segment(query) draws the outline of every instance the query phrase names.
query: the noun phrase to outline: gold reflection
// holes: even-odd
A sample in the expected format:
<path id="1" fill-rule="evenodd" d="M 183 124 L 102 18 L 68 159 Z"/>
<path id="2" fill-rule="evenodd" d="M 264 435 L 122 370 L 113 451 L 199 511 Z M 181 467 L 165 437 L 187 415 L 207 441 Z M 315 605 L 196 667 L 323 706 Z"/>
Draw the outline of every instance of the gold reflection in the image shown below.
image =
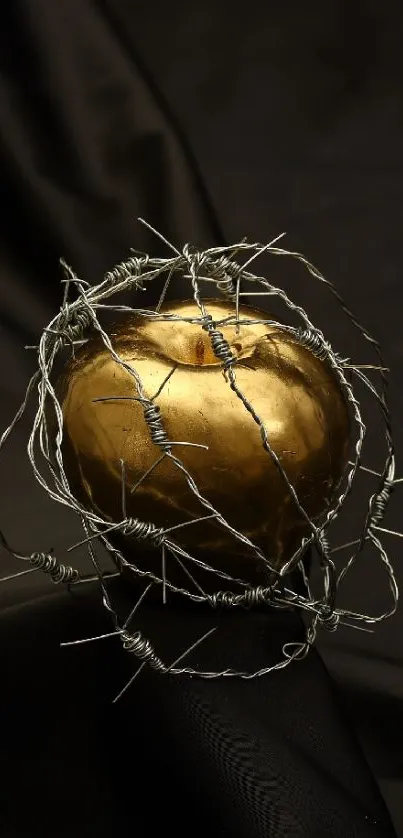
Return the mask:
<path id="1" fill-rule="evenodd" d="M 307 529 L 282 478 L 262 444 L 259 428 L 230 387 L 211 348 L 209 337 L 199 324 L 161 320 L 126 318 L 113 328 L 112 344 L 123 360 L 133 366 L 139 375 L 147 398 L 153 397 L 170 371 L 174 370 L 156 399 L 169 440 L 206 444 L 208 450 L 175 445 L 174 451 L 192 475 L 202 493 L 234 527 L 242 531 L 278 564 L 286 560 Z M 140 403 L 134 378 L 115 361 L 95 336 L 66 367 L 57 385 L 65 423 L 63 450 L 66 471 L 74 493 L 90 508 L 95 508 L 112 521 L 122 520 L 121 459 L 125 460 L 127 515 L 167 528 L 207 513 L 186 484 L 185 477 L 168 458 L 163 459 L 131 494 L 132 488 L 161 456 L 161 451 L 151 440 Z M 280 330 L 261 324 L 219 327 L 238 359 L 235 369 L 237 383 L 263 422 L 273 447 L 308 514 L 315 519 L 328 507 L 348 459 L 349 419 L 345 399 L 330 368 Z M 210 562 L 235 572 L 251 558 L 247 550 L 214 521 L 205 521 L 173 532 L 177 543 Z M 199 317 L 195 302 L 166 303 L 161 313 L 174 313 L 184 317 Z M 216 321 L 234 314 L 234 304 L 208 300 L 206 307 Z M 265 320 L 268 314 L 242 305 L 239 318 Z M 134 546 L 128 538 L 123 545 L 129 560 Z"/>

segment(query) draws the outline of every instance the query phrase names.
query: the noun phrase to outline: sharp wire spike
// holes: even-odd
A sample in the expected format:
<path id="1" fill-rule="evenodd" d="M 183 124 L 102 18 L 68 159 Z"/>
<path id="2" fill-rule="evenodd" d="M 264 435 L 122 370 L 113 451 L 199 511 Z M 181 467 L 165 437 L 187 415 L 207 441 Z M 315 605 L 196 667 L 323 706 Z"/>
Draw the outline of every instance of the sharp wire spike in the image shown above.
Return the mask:
<path id="1" fill-rule="evenodd" d="M 65 285 L 62 303 L 62 309 L 65 309 L 68 299 L 71 281 L 71 270 L 63 258 L 60 259 L 60 263 L 66 275 Z"/>
<path id="2" fill-rule="evenodd" d="M 33 567 L 35 568 L 31 568 L 11 574 L 0 578 L 0 583 L 5 582 L 7 582 L 15 579 L 38 571 L 38 568 Z"/>
<path id="3" fill-rule="evenodd" d="M 166 605 L 167 600 L 166 569 L 166 553 L 165 544 L 163 543 L 161 548 L 162 558 L 162 578 L 163 582 L 162 589 L 162 599 L 163 605 Z"/>
<path id="4" fill-rule="evenodd" d="M 342 620 L 340 620 L 340 624 L 352 629 L 356 630 L 370 634 L 374 634 L 374 630 L 369 628 L 364 627 L 357 624 L 352 623 Z"/>
<path id="5" fill-rule="evenodd" d="M 204 444 L 202 444 L 186 441 L 174 441 L 170 440 L 169 443 L 170 446 L 184 446 L 197 448 L 207 450 L 209 450 L 209 446 Z"/>
<path id="6" fill-rule="evenodd" d="M 92 399 L 92 403 L 104 402 L 113 401 L 140 401 L 142 400 L 138 397 L 132 396 L 119 396 L 115 395 L 117 396 L 103 397 L 98 397 L 94 399 Z"/>
<path id="7" fill-rule="evenodd" d="M 117 703 L 120 699 L 131 686 L 135 680 L 141 672 L 145 666 L 146 662 L 144 660 L 138 668 L 134 674 L 121 690 L 115 697 L 112 702 L 112 704 Z"/>
<path id="8" fill-rule="evenodd" d="M 85 584 L 89 584 L 100 581 L 97 575 L 93 575 L 88 577 L 80 577 L 75 584 L 76 585 Z M 119 571 L 114 572 L 109 572 L 104 574 L 103 578 L 109 580 L 117 577 L 121 575 Z"/>
<path id="9" fill-rule="evenodd" d="M 128 627 L 132 619 L 138 610 L 144 599 L 153 585 L 153 582 L 150 582 L 146 587 L 135 604 L 124 624 L 123 628 L 125 631 Z"/>
<path id="10" fill-rule="evenodd" d="M 150 466 L 147 470 L 142 476 L 134 485 L 130 490 L 130 494 L 133 494 L 136 490 L 143 482 L 153 471 L 166 456 L 167 456 L 165 451 L 163 454 L 159 456 L 152 466 Z"/>
<path id="11" fill-rule="evenodd" d="M 90 543 L 96 539 L 101 537 L 110 532 L 117 529 L 121 526 L 121 523 L 115 523 L 104 530 L 97 532 L 95 532 L 91 535 L 69 547 L 67 550 L 68 553 L 82 546 Z"/>
<path id="12" fill-rule="evenodd" d="M 219 517 L 219 513 L 214 513 L 187 521 L 181 523 L 171 527 L 164 530 L 164 535 L 191 525 L 199 523 L 206 520 Z"/>
<path id="13" fill-rule="evenodd" d="M 23 555 L 12 549 L 5 536 L 1 529 L 0 530 L 0 542 L 5 550 L 11 555 L 18 559 L 23 560 L 25 560 L 27 557 Z"/>
<path id="14" fill-rule="evenodd" d="M 241 278 L 242 277 L 238 276 L 236 282 L 236 297 L 235 301 L 236 313 L 236 334 L 240 333 L 239 313 L 241 290 L 240 292 L 241 282 Z"/>
<path id="15" fill-rule="evenodd" d="M 342 550 L 360 543 L 361 540 L 362 539 L 358 538 L 353 540 L 337 546 L 331 549 L 330 551 L 332 554 L 338 552 Z"/>
<path id="16" fill-rule="evenodd" d="M 164 243 L 174 252 L 180 257 L 182 256 L 181 252 L 167 239 L 158 231 L 150 224 L 141 217 L 138 217 L 138 221 L 151 231 L 152 233 Z"/>
<path id="17" fill-rule="evenodd" d="M 276 290 L 271 290 L 273 291 L 250 292 L 249 291 L 240 293 L 239 297 L 247 296 L 245 297 L 264 296 L 277 296 L 277 294 Z"/>
<path id="18" fill-rule="evenodd" d="M 250 266 L 251 263 L 266 251 L 267 251 L 276 243 L 287 234 L 284 232 L 277 236 L 268 244 L 263 246 L 248 259 L 241 267 L 240 272 L 244 272 L 246 268 Z"/>
<path id="19" fill-rule="evenodd" d="M 368 467 L 364 466 L 361 464 L 359 464 L 358 467 L 360 470 L 373 475 L 380 478 L 383 476 L 380 473 L 375 470 Z M 354 466 L 356 464 L 352 461 L 347 462 L 350 466 Z"/>
<path id="20" fill-rule="evenodd" d="M 173 548 L 169 548 L 169 551 L 173 556 L 184 572 L 188 577 L 196 588 L 202 595 L 206 600 L 208 599 L 207 594 L 193 576 L 188 569 L 180 559 L 177 553 Z"/>
<path id="21" fill-rule="evenodd" d="M 217 627 L 214 627 L 208 631 L 201 637 L 197 640 L 189 647 L 177 658 L 173 661 L 167 669 L 166 669 L 164 674 L 168 674 L 172 670 L 196 648 L 217 630 Z"/>
<path id="22" fill-rule="evenodd" d="M 166 376 L 154 395 L 151 399 L 151 401 L 155 401 L 155 399 L 159 397 L 165 386 L 172 376 L 177 369 L 179 364 L 175 364 Z"/>
<path id="23" fill-rule="evenodd" d="M 168 276 L 165 282 L 159 301 L 156 308 L 156 311 L 159 312 L 164 301 L 171 281 L 175 269 L 173 266 L 169 271 Z"/>
<path id="24" fill-rule="evenodd" d="M 388 529 L 378 525 L 374 525 L 373 528 L 380 531 L 385 533 L 391 535 L 401 538 L 403 538 L 403 533 L 402 533 Z"/>
<path id="25" fill-rule="evenodd" d="M 110 632 L 95 636 L 80 639 L 73 641 L 65 641 L 60 643 L 60 647 L 68 647 L 72 646 L 83 645 L 100 640 L 107 639 L 113 637 L 120 636 L 120 630 L 115 630 Z"/>
<path id="26" fill-rule="evenodd" d="M 364 364 L 361 365 L 357 364 L 353 364 L 343 363 L 341 366 L 346 369 L 370 369 L 379 371 L 390 372 L 390 369 L 387 367 L 383 367 L 378 365 Z"/>
<path id="27" fill-rule="evenodd" d="M 122 474 L 121 483 L 122 489 L 121 487 L 122 513 L 122 519 L 125 520 L 127 519 L 127 514 L 126 491 L 126 468 L 125 463 L 123 459 L 121 459 L 121 470 Z"/>
<path id="28" fill-rule="evenodd" d="M 121 635 L 121 629 L 116 629 L 116 630 L 99 635 L 76 640 L 74 641 L 69 641 L 61 642 L 59 646 L 64 647 L 82 645 L 101 640 L 119 636 Z M 136 603 L 125 622 L 123 628 L 125 630 L 141 604 L 153 583 L 151 582 L 145 589 Z"/>

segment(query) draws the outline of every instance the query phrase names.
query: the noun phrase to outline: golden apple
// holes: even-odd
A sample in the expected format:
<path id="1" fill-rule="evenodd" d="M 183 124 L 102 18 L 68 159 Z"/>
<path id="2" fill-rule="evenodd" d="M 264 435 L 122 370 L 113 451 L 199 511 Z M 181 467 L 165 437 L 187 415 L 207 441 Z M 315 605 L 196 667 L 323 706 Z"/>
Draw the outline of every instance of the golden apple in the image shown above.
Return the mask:
<path id="1" fill-rule="evenodd" d="M 196 323 L 128 315 L 112 328 L 111 342 L 116 353 L 137 371 L 147 398 L 155 397 L 169 441 L 198 443 L 206 448 L 175 445 L 172 450 L 193 477 L 200 491 L 234 528 L 247 535 L 276 567 L 287 560 L 309 528 L 298 511 L 285 482 L 262 443 L 259 427 L 226 380 L 223 367 L 213 352 L 208 334 Z M 97 335 L 91 338 L 64 370 L 56 388 L 64 417 L 63 458 L 72 490 L 85 506 L 102 513 L 105 519 L 118 522 L 128 515 L 167 529 L 209 513 L 190 490 L 183 471 L 152 442 L 134 377 L 119 365 Z M 296 491 L 303 508 L 315 520 L 329 507 L 348 460 L 349 416 L 345 398 L 327 362 L 322 362 L 285 331 L 262 323 L 242 324 L 242 320 L 267 320 L 267 313 L 241 305 L 239 329 L 234 325 L 219 327 L 237 359 L 234 369 L 237 383 L 265 425 L 271 445 Z M 189 552 L 236 575 L 242 572 L 245 578 L 256 579 L 255 555 L 214 519 L 176 529 L 169 537 Z M 160 312 L 196 319 L 200 313 L 193 300 L 166 304 Z M 210 299 L 206 305 L 215 322 L 234 314 L 234 304 Z M 119 539 L 129 561 L 133 550 L 145 556 L 129 537 Z M 122 459 L 125 465 L 126 511 L 122 509 Z"/>

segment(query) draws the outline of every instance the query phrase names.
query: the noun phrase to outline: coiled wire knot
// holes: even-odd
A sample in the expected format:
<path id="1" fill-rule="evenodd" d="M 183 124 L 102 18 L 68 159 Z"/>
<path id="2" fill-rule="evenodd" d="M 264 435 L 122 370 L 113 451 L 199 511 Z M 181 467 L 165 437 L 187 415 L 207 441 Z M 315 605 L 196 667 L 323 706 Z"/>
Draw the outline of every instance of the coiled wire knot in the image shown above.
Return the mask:
<path id="1" fill-rule="evenodd" d="M 394 481 L 386 478 L 381 491 L 373 496 L 372 501 L 371 526 L 373 526 L 381 523 L 385 515 L 387 506 L 394 488 Z"/>
<path id="2" fill-rule="evenodd" d="M 325 604 L 319 609 L 318 614 L 318 621 L 327 631 L 332 632 L 336 631 L 338 627 L 340 621 L 340 617 L 338 613 L 333 610 L 329 605 Z"/>
<path id="3" fill-rule="evenodd" d="M 322 533 L 319 533 L 315 541 L 317 550 L 320 557 L 321 562 L 328 563 L 330 554 L 330 544 L 327 536 Z"/>
<path id="4" fill-rule="evenodd" d="M 226 339 L 220 331 L 216 329 L 211 315 L 207 315 L 203 324 L 203 329 L 208 332 L 210 339 L 212 348 L 215 355 L 223 364 L 225 371 L 231 366 L 236 363 L 236 358 L 233 354 Z"/>
<path id="5" fill-rule="evenodd" d="M 118 264 L 110 271 L 105 274 L 104 281 L 113 286 L 122 281 L 133 279 L 136 288 L 143 290 L 143 282 L 141 278 L 142 271 L 146 268 L 150 258 L 148 254 L 144 254 L 143 256 L 132 256 L 127 260 Z"/>
<path id="6" fill-rule="evenodd" d="M 138 659 L 147 664 L 156 671 L 165 672 L 166 668 L 161 660 L 156 654 L 149 640 L 142 635 L 140 631 L 136 631 L 133 635 L 125 630 L 123 630 L 120 635 L 123 643 L 123 648 L 127 651 L 134 654 Z"/>
<path id="7" fill-rule="evenodd" d="M 240 271 L 239 265 L 230 259 L 227 255 L 223 254 L 218 260 L 206 260 L 210 271 L 216 282 L 218 290 L 224 295 L 230 298 L 234 298 L 236 294 L 236 286 L 233 280 L 238 278 Z"/>
<path id="8" fill-rule="evenodd" d="M 168 452 L 171 450 L 171 445 L 163 425 L 160 413 L 160 407 L 152 401 L 143 401 L 144 418 L 150 430 L 150 435 L 153 442 L 160 447 L 163 451 Z"/>
<path id="9" fill-rule="evenodd" d="M 206 254 L 197 250 L 198 249 L 188 243 L 186 243 L 183 248 L 182 252 L 184 257 L 193 273 L 197 273 L 200 268 L 207 260 Z"/>
<path id="10" fill-rule="evenodd" d="M 318 333 L 307 329 L 300 329 L 295 330 L 295 336 L 299 343 L 314 354 L 318 358 L 325 361 L 328 356 L 328 349 L 325 342 Z"/>
<path id="11" fill-rule="evenodd" d="M 239 604 L 241 604 L 248 608 L 267 604 L 272 597 L 272 591 L 270 587 L 257 586 L 256 588 L 252 588 L 245 591 L 243 595 L 243 602 Z"/>
<path id="12" fill-rule="evenodd" d="M 147 522 L 143 522 L 135 518 L 127 518 L 123 523 L 120 530 L 124 536 L 131 536 L 141 541 L 145 541 L 149 540 L 154 546 L 158 547 L 162 545 L 164 534 L 164 529 L 156 527 L 153 523 Z"/>
<path id="13" fill-rule="evenodd" d="M 214 608 L 221 607 L 227 608 L 231 607 L 235 605 L 235 599 L 236 595 L 230 591 L 218 591 L 213 593 L 209 597 L 209 602 Z"/>
<path id="14" fill-rule="evenodd" d="M 228 608 L 236 606 L 241 606 L 245 608 L 250 608 L 262 605 L 266 605 L 272 598 L 272 589 L 268 587 L 258 586 L 255 588 L 250 588 L 240 594 L 236 594 L 230 591 L 218 591 L 210 595 L 209 600 L 210 604 L 215 608 L 219 607 Z"/>
<path id="15" fill-rule="evenodd" d="M 69 566 L 59 563 L 55 556 L 51 554 L 37 552 L 32 554 L 29 560 L 31 564 L 35 569 L 40 570 L 50 576 L 51 580 L 54 584 L 58 584 L 62 583 L 73 584 L 78 580 L 79 576 L 78 571 Z"/>
<path id="16" fill-rule="evenodd" d="M 92 323 L 92 317 L 89 311 L 85 309 L 81 309 L 74 312 L 69 322 L 66 323 L 63 328 L 63 332 L 67 339 L 72 341 L 80 339 L 85 331 Z"/>

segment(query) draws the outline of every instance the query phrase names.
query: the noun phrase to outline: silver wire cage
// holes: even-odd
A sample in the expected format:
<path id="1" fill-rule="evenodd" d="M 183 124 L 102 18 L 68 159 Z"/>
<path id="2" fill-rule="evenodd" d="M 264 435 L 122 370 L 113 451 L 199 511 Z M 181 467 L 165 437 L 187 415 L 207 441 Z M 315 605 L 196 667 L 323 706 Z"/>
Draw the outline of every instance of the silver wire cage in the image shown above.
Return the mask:
<path id="1" fill-rule="evenodd" d="M 229 677 L 254 678 L 282 668 L 307 656 L 321 626 L 333 632 L 342 623 L 358 628 L 379 623 L 394 615 L 398 602 L 398 590 L 393 568 L 380 537 L 389 532 L 382 524 L 392 492 L 399 481 L 395 475 L 395 459 L 387 395 L 387 373 L 379 345 L 348 308 L 334 286 L 301 254 L 278 247 L 279 236 L 266 245 L 244 241 L 228 247 L 216 247 L 200 251 L 186 244 L 180 251 L 145 221 L 140 221 L 172 250 L 171 258 L 154 258 L 136 251 L 104 276 L 99 285 L 91 286 L 80 278 L 64 262 L 64 295 L 60 310 L 43 331 L 37 349 L 38 367 L 29 383 L 23 403 L 0 440 L 0 450 L 25 412 L 30 398 L 37 399 L 36 412 L 26 448 L 35 479 L 52 500 L 74 510 L 82 524 L 86 549 L 106 608 L 125 649 L 141 662 L 137 673 L 146 665 L 159 672 L 208 678 Z M 180 276 L 184 289 L 197 305 L 198 315 L 188 319 L 207 332 L 214 354 L 221 365 L 227 382 L 259 429 L 262 446 L 278 470 L 297 509 L 309 528 L 309 535 L 303 539 L 291 558 L 279 570 L 243 533 L 233 528 L 201 492 L 180 458 L 177 446 L 198 443 L 169 439 L 155 397 L 147 396 L 137 370 L 119 356 L 100 321 L 103 312 L 128 312 L 146 318 L 180 320 L 180 315 L 160 312 L 173 276 Z M 61 351 L 86 344 L 88 331 L 97 334 L 106 350 L 132 377 L 152 442 L 160 449 L 159 463 L 166 456 L 183 473 L 189 487 L 206 512 L 198 521 L 212 517 L 265 563 L 273 579 L 268 586 L 254 586 L 244 579 L 235 577 L 192 556 L 174 541 L 176 533 L 126 515 L 122 499 L 122 520 L 112 524 L 96 511 L 87 508 L 73 495 L 65 471 L 62 452 L 63 413 L 54 388 L 53 373 Z M 319 524 L 310 519 L 273 448 L 264 423 L 239 386 L 236 373 L 237 360 L 220 328 L 240 323 L 240 298 L 253 283 L 259 294 L 277 297 L 298 322 L 297 326 L 271 319 L 258 321 L 285 331 L 318 358 L 328 363 L 348 403 L 354 431 L 354 455 L 346 468 L 335 500 Z M 169 589 L 197 604 L 211 605 L 212 613 L 219 608 L 288 608 L 302 612 L 306 630 L 304 641 L 284 644 L 282 659 L 273 665 L 251 673 L 228 668 L 221 671 L 205 671 L 183 665 L 184 658 L 217 629 L 213 627 L 169 666 L 159 657 L 150 640 L 137 631 L 128 630 L 135 614 L 151 586 L 160 586 L 164 605 Z M 327 288 L 377 359 L 371 364 L 357 364 L 334 350 L 322 331 L 313 324 L 305 310 L 290 299 L 284 289 L 249 271 L 251 264 L 264 253 L 298 260 L 315 280 Z M 374 616 L 339 607 L 337 593 L 341 584 L 369 543 L 375 549 L 389 584 L 392 605 L 386 612 Z M 146 587 L 123 626 L 118 620 L 94 547 L 97 538 L 120 566 L 146 582 Z M 376 485 L 367 499 L 364 519 L 355 539 L 341 546 L 332 544 L 332 528 L 341 510 L 348 501 L 358 472 L 365 470 Z M 367 427 L 353 381 L 360 381 L 379 410 L 383 427 L 384 460 L 382 469 L 372 469 L 362 463 Z M 33 570 L 47 573 L 55 584 L 79 584 L 82 575 L 73 566 L 61 563 L 52 553 L 34 553 L 28 557 L 12 550 L 1 532 L 2 545 Z M 136 566 L 109 540 L 112 532 L 128 535 L 161 551 L 161 575 Z M 111 298 L 128 291 L 135 296 L 158 278 L 165 279 L 161 296 L 155 309 L 116 304 Z M 223 321 L 215 323 L 201 292 L 203 284 L 233 305 L 233 313 Z M 322 575 L 322 597 L 313 594 L 302 558 L 312 546 Z M 166 576 L 167 553 L 180 563 L 189 581 L 188 587 L 176 587 Z M 217 591 L 206 594 L 191 573 L 192 564 L 216 575 Z M 290 570 L 300 572 L 304 593 L 289 588 Z M 51 438 L 47 420 L 49 405 L 56 418 L 56 430 Z M 336 565 L 333 553 L 350 550 L 350 556 L 340 567 Z M 122 459 L 122 486 L 125 482 L 125 464 Z M 377 384 L 370 377 L 371 371 L 377 376 Z"/>

